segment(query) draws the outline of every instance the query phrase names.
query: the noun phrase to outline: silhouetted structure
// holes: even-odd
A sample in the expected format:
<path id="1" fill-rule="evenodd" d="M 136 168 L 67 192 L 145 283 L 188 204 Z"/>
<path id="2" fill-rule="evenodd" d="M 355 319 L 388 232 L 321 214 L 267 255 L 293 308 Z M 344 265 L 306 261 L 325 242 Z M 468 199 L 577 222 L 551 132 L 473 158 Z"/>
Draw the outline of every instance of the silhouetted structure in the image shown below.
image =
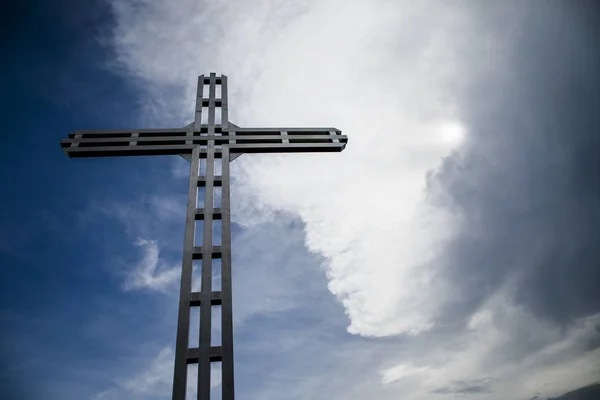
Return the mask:
<path id="1" fill-rule="evenodd" d="M 230 197 L 229 163 L 243 153 L 312 152 L 341 152 L 345 147 L 348 138 L 335 128 L 241 128 L 228 121 L 227 76 L 211 73 L 209 77 L 202 75 L 198 78 L 196 106 L 194 122 L 182 128 L 169 129 L 75 131 L 60 143 L 69 157 L 137 156 L 142 155 L 181 155 L 191 163 L 184 243 L 174 371 L 173 400 L 186 400 L 187 364 L 199 363 L 197 400 L 210 400 L 210 371 L 212 362 L 222 362 L 222 400 L 234 400 L 233 332 L 232 313 Z M 189 348 L 190 308 L 200 307 L 199 348 Z M 221 306 L 221 346 L 211 346 L 211 316 L 212 306 Z M 212 291 L 212 259 L 221 259 L 221 291 Z M 193 260 L 201 260 L 201 292 L 192 292 Z M 213 221 L 221 221 L 221 245 L 213 244 Z M 202 245 L 198 246 L 194 241 L 197 221 L 203 221 Z M 198 188 L 204 188 L 203 206 L 199 207 Z M 200 168 L 201 159 L 205 164 L 206 168 Z M 220 199 L 220 208 L 215 205 Z M 222 168 L 215 168 L 220 162 Z M 214 174 L 221 169 L 221 175 Z M 220 98 L 216 97 L 220 88 Z"/>

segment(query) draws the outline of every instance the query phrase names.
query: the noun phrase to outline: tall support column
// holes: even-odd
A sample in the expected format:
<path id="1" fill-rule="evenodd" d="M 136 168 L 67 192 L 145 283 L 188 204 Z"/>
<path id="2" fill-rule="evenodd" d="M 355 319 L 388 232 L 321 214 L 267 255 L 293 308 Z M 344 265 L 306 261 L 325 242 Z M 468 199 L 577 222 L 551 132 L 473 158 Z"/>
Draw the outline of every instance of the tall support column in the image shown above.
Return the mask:
<path id="1" fill-rule="evenodd" d="M 231 259 L 230 191 L 230 170 L 229 172 L 230 159 L 229 148 L 224 146 L 222 154 L 222 196 L 221 200 L 222 218 L 222 245 L 221 278 L 222 304 L 221 308 L 222 316 L 221 320 L 222 328 L 222 400 L 234 400 L 234 370 L 233 337 L 232 302 L 232 282 Z"/>
<path id="2" fill-rule="evenodd" d="M 201 153 L 200 147 L 196 147 L 192 152 L 191 161 L 188 198 L 186 217 L 184 242 L 179 304 L 174 371 L 173 400 L 185 400 L 187 384 L 187 371 L 188 343 L 190 324 L 190 305 L 192 285 L 192 273 L 194 253 L 194 244 L 196 211 L 198 192 L 198 184 L 199 162 Z"/>
<path id="3" fill-rule="evenodd" d="M 213 229 L 213 196 L 214 180 L 215 146 L 214 140 L 208 140 L 207 147 L 205 196 L 204 203 L 204 224 L 202 248 L 202 259 L 201 290 L 199 346 L 198 387 L 197 400 L 210 400 L 211 345 L 212 299 L 212 269 L 213 247 L 212 241 Z M 212 72 L 209 79 L 208 130 L 209 137 L 215 135 L 215 110 L 216 76 Z"/>

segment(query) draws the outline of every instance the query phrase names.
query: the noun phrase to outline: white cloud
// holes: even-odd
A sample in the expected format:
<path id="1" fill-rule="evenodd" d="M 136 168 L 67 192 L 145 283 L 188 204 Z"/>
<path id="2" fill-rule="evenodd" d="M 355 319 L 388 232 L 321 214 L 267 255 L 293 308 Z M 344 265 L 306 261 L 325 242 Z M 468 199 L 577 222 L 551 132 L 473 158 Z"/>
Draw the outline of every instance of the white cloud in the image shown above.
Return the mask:
<path id="1" fill-rule="evenodd" d="M 112 255 L 109 261 L 109 269 L 124 280 L 123 289 L 128 290 L 148 289 L 164 292 L 173 291 L 175 282 L 180 278 L 181 260 L 173 261 L 171 257 L 161 256 L 161 251 L 168 254 L 175 249 L 180 251 L 183 234 L 182 225 L 185 220 L 186 198 L 175 195 L 143 194 L 132 201 L 125 202 L 103 199 L 97 199 L 90 205 L 86 215 L 86 219 L 100 211 L 103 217 L 108 216 L 116 219 L 124 228 L 134 247 L 138 249 L 138 259 L 133 262 L 129 256 L 116 258 Z"/>
<path id="2" fill-rule="evenodd" d="M 132 267 L 127 267 L 127 278 L 124 284 L 124 290 L 147 289 L 151 289 L 161 291 L 165 291 L 180 277 L 180 266 L 170 266 L 160 259 L 159 255 L 160 253 L 157 241 L 149 240 L 138 238 L 134 245 L 142 248 L 143 254 L 142 258 Z"/>
<path id="3" fill-rule="evenodd" d="M 127 391 L 134 393 L 152 393 L 169 391 L 172 383 L 172 373 L 174 353 L 172 349 L 167 347 L 161 350 L 145 369 L 135 376 L 121 381 L 121 386 Z"/>
<path id="4" fill-rule="evenodd" d="M 307 248 L 326 257 L 330 289 L 343 303 L 350 319 L 349 332 L 370 336 L 384 336 L 406 332 L 415 333 L 432 327 L 434 315 L 446 289 L 434 278 L 438 275 L 431 261 L 440 245 L 452 233 L 452 216 L 426 204 L 425 175 L 459 143 L 456 132 L 464 130 L 450 88 L 451 79 L 460 79 L 458 48 L 469 30 L 467 14 L 461 8 L 434 2 L 306 2 L 296 6 L 285 2 L 224 2 L 199 6 L 194 2 L 182 0 L 176 5 L 170 2 L 114 2 L 117 20 L 113 41 L 123 67 L 143 81 L 148 100 L 146 120 L 161 119 L 163 124 L 190 122 L 196 74 L 210 70 L 230 74 L 230 119 L 241 125 L 336 126 L 351 138 L 347 150 L 341 154 L 290 156 L 244 156 L 234 163 L 234 219 L 246 225 L 256 220 L 256 210 L 277 209 L 299 215 L 306 224 Z M 155 98 L 165 99 L 157 108 Z M 433 297 L 426 294 L 434 291 L 442 295 Z"/>

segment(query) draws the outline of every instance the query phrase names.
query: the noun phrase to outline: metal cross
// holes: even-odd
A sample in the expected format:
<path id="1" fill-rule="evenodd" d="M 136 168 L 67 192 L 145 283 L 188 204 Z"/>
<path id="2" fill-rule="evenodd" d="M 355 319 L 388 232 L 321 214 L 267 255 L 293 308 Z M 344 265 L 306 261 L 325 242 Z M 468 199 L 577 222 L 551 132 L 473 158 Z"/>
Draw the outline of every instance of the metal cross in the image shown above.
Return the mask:
<path id="1" fill-rule="evenodd" d="M 191 162 L 182 265 L 172 400 L 185 400 L 187 384 L 187 364 L 198 363 L 197 400 L 210 400 L 210 378 L 211 362 L 222 362 L 222 400 L 234 400 L 233 332 L 232 309 L 230 200 L 229 163 L 243 153 L 320 152 L 340 152 L 346 147 L 347 139 L 337 128 L 241 128 L 228 121 L 227 76 L 211 73 L 209 77 L 199 76 L 194 122 L 180 129 L 166 129 L 75 131 L 60 143 L 68 157 L 88 157 L 162 155 L 180 154 Z M 221 346 L 211 346 L 211 318 L 212 306 L 221 306 Z M 190 310 L 200 307 L 199 348 L 189 348 Z M 221 259 L 221 291 L 212 291 L 212 259 Z M 201 260 L 201 292 L 192 292 L 193 260 Z M 221 245 L 213 245 L 213 223 L 216 219 L 221 221 Z M 200 247 L 195 241 L 196 221 L 203 221 L 203 238 Z M 203 208 L 198 208 L 198 188 L 204 188 Z M 221 188 L 220 207 L 215 207 L 215 188 Z M 221 161 L 221 175 L 215 175 L 215 165 Z M 200 160 L 205 160 L 206 168 L 200 169 Z M 208 85 L 208 98 L 204 88 Z M 216 94 L 220 88 L 220 99 Z"/>

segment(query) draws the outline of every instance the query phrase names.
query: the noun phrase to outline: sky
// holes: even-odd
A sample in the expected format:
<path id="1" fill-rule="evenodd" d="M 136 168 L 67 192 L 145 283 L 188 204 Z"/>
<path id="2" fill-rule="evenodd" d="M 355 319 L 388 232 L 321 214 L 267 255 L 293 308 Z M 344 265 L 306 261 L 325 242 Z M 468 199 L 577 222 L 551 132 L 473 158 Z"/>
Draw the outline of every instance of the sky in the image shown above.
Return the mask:
<path id="1" fill-rule="evenodd" d="M 333 154 L 243 155 L 232 163 L 232 239 L 236 392 L 238 399 L 503 399 L 596 399 L 600 390 L 600 101 L 600 9 L 594 1 L 373 1 L 305 0 L 218 1 L 168 0 L 25 1 L 2 5 L 2 113 L 0 247 L 0 399 L 149 400 L 170 397 L 189 163 L 178 156 L 68 159 L 58 142 L 73 130 L 180 127 L 192 122 L 196 76 L 213 72 L 229 76 L 229 120 L 240 126 L 335 126 L 350 138 L 345 151 Z M 213 396 L 219 398 L 219 367 L 212 371 Z"/>

